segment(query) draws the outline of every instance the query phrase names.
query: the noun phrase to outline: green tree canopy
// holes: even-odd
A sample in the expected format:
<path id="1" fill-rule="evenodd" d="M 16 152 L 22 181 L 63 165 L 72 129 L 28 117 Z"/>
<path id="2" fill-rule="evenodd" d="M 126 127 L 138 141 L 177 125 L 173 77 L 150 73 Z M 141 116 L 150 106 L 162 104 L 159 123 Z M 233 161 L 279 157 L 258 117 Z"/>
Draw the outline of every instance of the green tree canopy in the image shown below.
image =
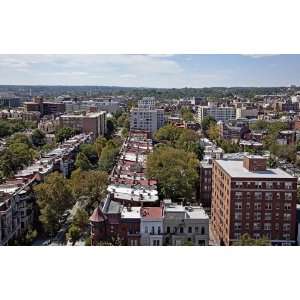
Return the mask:
<path id="1" fill-rule="evenodd" d="M 87 157 L 91 164 L 96 164 L 98 160 L 98 156 L 96 148 L 96 144 L 86 144 L 88 143 L 80 145 L 80 152 L 84 154 Z"/>
<path id="2" fill-rule="evenodd" d="M 84 171 L 88 171 L 88 170 L 92 169 L 92 165 L 87 157 L 83 152 L 79 152 L 76 157 L 76 159 L 75 164 L 76 168 L 80 168 L 80 170 Z"/>
<path id="3" fill-rule="evenodd" d="M 90 207 L 96 207 L 105 196 L 108 183 L 108 175 L 106 172 L 93 170 L 94 171 L 82 171 L 78 169 L 73 171 L 71 177 L 70 182 L 74 196 L 78 199 L 81 197 L 89 199 L 87 205 Z"/>
<path id="4" fill-rule="evenodd" d="M 87 212 L 83 209 L 82 208 L 78 208 L 74 216 L 73 221 L 72 223 L 76 226 L 82 230 L 84 229 L 89 222 L 89 216 Z"/>
<path id="5" fill-rule="evenodd" d="M 37 147 L 40 147 L 46 144 L 46 137 L 45 133 L 38 129 L 36 129 L 32 132 L 32 136 L 31 137 L 33 145 Z"/>
<path id="6" fill-rule="evenodd" d="M 65 140 L 69 139 L 76 134 L 76 131 L 74 129 L 67 127 L 63 128 L 61 128 L 56 131 L 55 135 L 56 141 L 60 143 L 64 141 Z"/>
<path id="7" fill-rule="evenodd" d="M 215 119 L 214 118 L 210 116 L 207 116 L 203 118 L 201 122 L 201 127 L 204 132 L 206 132 L 209 128 L 211 125 L 215 125 L 217 123 Z"/>
<path id="8" fill-rule="evenodd" d="M 148 156 L 146 172 L 148 178 L 154 178 L 158 180 L 158 184 L 160 191 L 165 198 L 170 198 L 174 200 L 182 198 L 190 201 L 195 191 L 195 184 L 198 178 L 198 174 L 197 170 L 199 162 L 197 159 L 195 154 L 190 152 L 165 146 L 157 148 Z"/>
<path id="9" fill-rule="evenodd" d="M 119 152 L 119 148 L 115 143 L 110 140 L 111 141 L 108 141 L 106 145 L 102 150 L 99 162 L 99 166 L 100 170 L 104 171 L 109 172 L 111 171 L 115 163 L 115 161 Z"/>
<path id="10" fill-rule="evenodd" d="M 252 239 L 249 234 L 245 234 L 241 236 L 240 240 L 237 241 L 233 244 L 236 246 L 270 246 L 271 244 L 270 240 L 269 240 L 265 237 L 263 237 L 259 239 Z"/>
<path id="11" fill-rule="evenodd" d="M 37 203 L 40 209 L 40 215 L 39 219 L 43 225 L 45 231 L 52 234 L 59 228 L 59 221 L 66 210 L 71 208 L 74 204 L 74 198 L 70 187 L 67 180 L 63 176 L 57 172 L 54 172 L 47 176 L 44 183 L 41 183 L 35 186 L 34 189 L 37 199 Z"/>
<path id="12" fill-rule="evenodd" d="M 79 227 L 75 226 L 76 225 L 71 225 L 67 233 L 67 237 L 70 241 L 72 244 L 73 247 L 78 240 L 79 240 L 81 232 Z"/>

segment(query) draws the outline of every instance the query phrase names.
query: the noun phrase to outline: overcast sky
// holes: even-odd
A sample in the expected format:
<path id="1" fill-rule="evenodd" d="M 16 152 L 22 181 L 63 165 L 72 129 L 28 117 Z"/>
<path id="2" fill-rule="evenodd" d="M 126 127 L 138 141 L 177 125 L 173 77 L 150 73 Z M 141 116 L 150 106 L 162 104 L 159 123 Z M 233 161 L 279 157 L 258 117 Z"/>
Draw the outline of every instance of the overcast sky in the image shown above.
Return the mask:
<path id="1" fill-rule="evenodd" d="M 288 86 L 292 84 L 300 85 L 300 55 L 215 55 L 210 55 L 0 55 L 0 84 L 53 85 L 101 85 L 174 88 L 189 87 L 240 86 Z"/>

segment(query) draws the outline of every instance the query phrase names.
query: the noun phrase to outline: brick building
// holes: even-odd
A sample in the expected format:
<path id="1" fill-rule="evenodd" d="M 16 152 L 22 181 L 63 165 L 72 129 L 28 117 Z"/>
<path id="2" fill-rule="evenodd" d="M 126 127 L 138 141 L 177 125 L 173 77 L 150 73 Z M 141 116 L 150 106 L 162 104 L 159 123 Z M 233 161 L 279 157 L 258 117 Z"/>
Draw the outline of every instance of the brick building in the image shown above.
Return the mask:
<path id="1" fill-rule="evenodd" d="M 259 156 L 246 156 L 243 161 L 221 160 L 216 160 L 213 162 L 212 207 L 212 231 L 216 242 L 222 245 L 230 245 L 239 239 L 243 234 L 247 233 L 253 238 L 257 239 L 264 236 L 271 240 L 272 244 L 277 245 L 291 245 L 295 243 L 296 237 L 296 213 L 297 191 L 297 179 L 280 169 L 270 169 L 266 168 L 266 160 Z"/>
<path id="2" fill-rule="evenodd" d="M 199 179 L 200 177 L 199 192 L 199 200 L 203 207 L 208 208 L 210 209 L 211 205 L 211 201 L 212 183 L 212 160 L 207 160 L 209 161 L 204 161 L 200 162 L 199 170 L 200 174 Z"/>
<path id="3" fill-rule="evenodd" d="M 58 115 L 56 114 L 61 114 L 65 112 L 65 103 L 61 102 L 56 102 L 44 101 L 44 99 L 40 97 L 38 97 L 33 99 L 33 101 L 29 102 L 24 102 L 25 111 L 30 112 L 38 112 L 42 115 L 41 116 L 53 114 Z"/>

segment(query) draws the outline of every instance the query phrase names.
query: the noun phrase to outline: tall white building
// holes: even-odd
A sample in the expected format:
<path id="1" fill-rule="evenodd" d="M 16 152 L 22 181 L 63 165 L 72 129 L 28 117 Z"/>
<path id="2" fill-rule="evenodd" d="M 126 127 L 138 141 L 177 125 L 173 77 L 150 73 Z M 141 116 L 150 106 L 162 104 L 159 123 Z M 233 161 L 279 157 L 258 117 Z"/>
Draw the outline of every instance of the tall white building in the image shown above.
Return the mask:
<path id="1" fill-rule="evenodd" d="M 213 117 L 216 121 L 228 121 L 226 120 L 236 119 L 236 109 L 233 107 L 226 107 L 208 106 L 199 106 L 198 109 L 198 121 L 201 122 L 205 117 L 209 116 Z"/>
<path id="2" fill-rule="evenodd" d="M 141 130 L 149 132 L 153 134 L 161 127 L 164 125 L 165 121 L 164 110 L 162 109 L 155 108 L 155 99 L 151 97 L 148 97 L 138 101 L 138 108 L 132 108 L 130 116 L 130 130 Z"/>

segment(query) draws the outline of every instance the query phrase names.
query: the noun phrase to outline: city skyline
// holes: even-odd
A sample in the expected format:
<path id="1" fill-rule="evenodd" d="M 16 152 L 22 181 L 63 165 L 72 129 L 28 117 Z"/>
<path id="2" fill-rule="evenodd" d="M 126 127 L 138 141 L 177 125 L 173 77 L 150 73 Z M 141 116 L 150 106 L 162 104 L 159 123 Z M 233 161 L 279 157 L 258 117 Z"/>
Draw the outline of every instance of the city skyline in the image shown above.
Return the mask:
<path id="1" fill-rule="evenodd" d="M 83 85 L 166 88 L 176 88 L 191 87 L 196 88 L 221 86 L 226 87 L 250 87 L 254 86 L 258 87 L 300 85 L 300 80 L 298 76 L 300 69 L 300 56 L 296 54 L 291 55 L 245 54 L 241 55 L 237 54 L 172 54 L 158 55 L 142 54 L 108 55 L 104 54 L 98 55 L 37 55 L 0 55 L 0 85 Z"/>

